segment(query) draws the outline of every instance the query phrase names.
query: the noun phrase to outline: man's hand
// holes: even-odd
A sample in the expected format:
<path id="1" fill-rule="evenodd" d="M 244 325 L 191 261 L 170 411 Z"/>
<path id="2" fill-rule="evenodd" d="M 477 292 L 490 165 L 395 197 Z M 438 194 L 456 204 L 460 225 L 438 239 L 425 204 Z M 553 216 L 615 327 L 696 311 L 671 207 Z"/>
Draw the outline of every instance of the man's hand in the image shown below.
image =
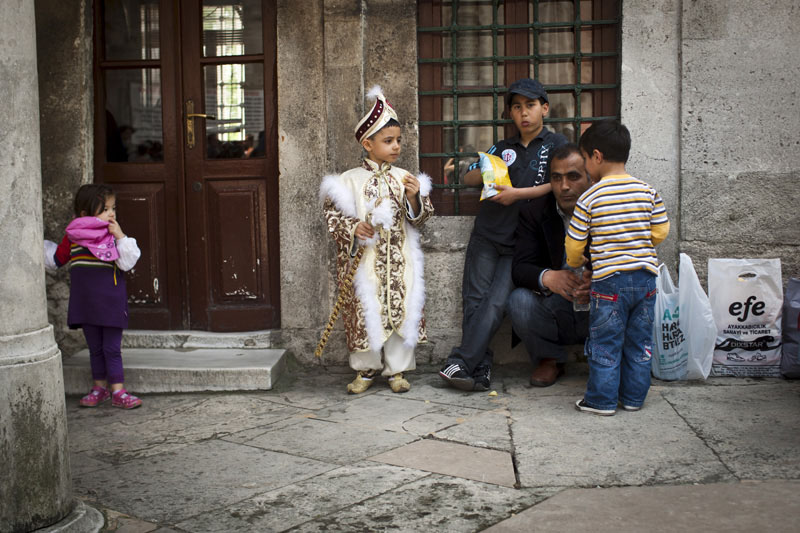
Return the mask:
<path id="1" fill-rule="evenodd" d="M 495 196 L 489 198 L 491 201 L 499 203 L 503 205 L 507 206 L 512 204 L 519 199 L 517 195 L 518 191 L 514 188 L 509 186 L 503 185 L 495 185 L 495 189 L 499 191 Z"/>
<path id="2" fill-rule="evenodd" d="M 579 296 L 575 291 L 584 290 L 584 295 L 588 295 L 588 289 L 579 289 L 584 285 L 576 274 L 568 270 L 549 270 L 544 273 L 542 280 L 543 286 L 552 292 L 561 296 L 572 303 L 574 296 Z"/>
<path id="3" fill-rule="evenodd" d="M 374 235 L 374 229 L 372 225 L 366 222 L 361 222 L 357 225 L 354 233 L 356 237 L 362 240 L 366 240 L 372 238 Z"/>

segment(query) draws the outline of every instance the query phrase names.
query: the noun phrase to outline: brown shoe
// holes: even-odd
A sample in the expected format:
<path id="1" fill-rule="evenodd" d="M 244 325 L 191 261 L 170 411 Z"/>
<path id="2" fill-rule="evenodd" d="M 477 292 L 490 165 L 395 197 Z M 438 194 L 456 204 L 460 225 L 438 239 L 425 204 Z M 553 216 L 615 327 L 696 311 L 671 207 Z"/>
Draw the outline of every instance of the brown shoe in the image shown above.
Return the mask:
<path id="1" fill-rule="evenodd" d="M 538 387 L 547 387 L 552 385 L 556 382 L 558 378 L 564 374 L 564 363 L 557 363 L 555 359 L 551 358 L 545 358 L 540 361 L 538 366 L 532 373 L 530 377 L 530 385 Z"/>

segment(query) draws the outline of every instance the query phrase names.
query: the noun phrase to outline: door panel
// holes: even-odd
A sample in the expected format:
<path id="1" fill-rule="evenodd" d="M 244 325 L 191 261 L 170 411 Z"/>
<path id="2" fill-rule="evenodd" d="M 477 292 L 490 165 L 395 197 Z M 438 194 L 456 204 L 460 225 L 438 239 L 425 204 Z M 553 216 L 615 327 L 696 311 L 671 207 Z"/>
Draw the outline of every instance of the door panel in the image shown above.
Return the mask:
<path id="1" fill-rule="evenodd" d="M 217 267 L 212 269 L 210 278 L 211 298 L 208 304 L 210 321 L 221 329 L 247 324 L 247 329 L 258 329 L 266 316 L 263 308 L 269 306 L 270 289 L 268 276 L 270 265 L 268 260 L 266 230 L 267 194 L 264 180 L 257 177 L 252 179 L 214 179 L 205 181 L 207 185 L 209 238 L 209 262 Z"/>
<path id="2" fill-rule="evenodd" d="M 135 237 L 142 254 L 136 265 L 127 275 L 128 303 L 136 306 L 137 312 L 148 324 L 169 323 L 168 311 L 164 309 L 163 302 L 164 294 L 162 286 L 161 273 L 167 271 L 167 257 L 159 243 L 166 242 L 165 199 L 165 192 L 162 184 L 149 184 L 119 184 L 115 186 L 117 207 L 120 224 L 124 231 Z"/>
<path id="3" fill-rule="evenodd" d="M 128 277 L 130 319 L 131 328 L 237 331 L 279 327 L 277 134 L 275 60 L 275 0 L 108 0 L 95 2 L 95 112 L 95 181 L 111 184 L 117 192 L 119 220 L 125 232 L 137 239 L 143 256 Z"/>

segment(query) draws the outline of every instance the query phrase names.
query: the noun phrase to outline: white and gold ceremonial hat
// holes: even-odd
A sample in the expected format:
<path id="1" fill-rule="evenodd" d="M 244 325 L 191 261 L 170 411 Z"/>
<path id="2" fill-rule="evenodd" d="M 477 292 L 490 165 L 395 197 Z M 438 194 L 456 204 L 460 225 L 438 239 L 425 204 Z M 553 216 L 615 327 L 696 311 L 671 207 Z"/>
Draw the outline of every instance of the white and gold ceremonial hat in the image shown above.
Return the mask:
<path id="1" fill-rule="evenodd" d="M 380 87 L 376 85 L 367 94 L 367 98 L 377 98 L 370 111 L 364 116 L 355 128 L 355 137 L 360 144 L 364 139 L 369 137 L 381 129 L 392 119 L 399 121 L 398 117 L 391 105 L 384 96 Z"/>

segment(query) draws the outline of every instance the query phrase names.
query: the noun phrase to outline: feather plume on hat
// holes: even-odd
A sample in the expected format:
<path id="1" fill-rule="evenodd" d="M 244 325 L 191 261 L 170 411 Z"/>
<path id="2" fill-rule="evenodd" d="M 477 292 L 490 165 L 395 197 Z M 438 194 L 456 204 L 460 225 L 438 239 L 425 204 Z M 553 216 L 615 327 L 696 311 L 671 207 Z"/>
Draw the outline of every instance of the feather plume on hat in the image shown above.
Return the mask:
<path id="1" fill-rule="evenodd" d="M 376 85 L 367 92 L 367 98 L 375 98 L 375 102 L 370 110 L 359 122 L 355 129 L 355 134 L 356 140 L 360 143 L 381 129 L 392 119 L 399 121 L 398 116 L 383 94 L 380 86 Z"/>

